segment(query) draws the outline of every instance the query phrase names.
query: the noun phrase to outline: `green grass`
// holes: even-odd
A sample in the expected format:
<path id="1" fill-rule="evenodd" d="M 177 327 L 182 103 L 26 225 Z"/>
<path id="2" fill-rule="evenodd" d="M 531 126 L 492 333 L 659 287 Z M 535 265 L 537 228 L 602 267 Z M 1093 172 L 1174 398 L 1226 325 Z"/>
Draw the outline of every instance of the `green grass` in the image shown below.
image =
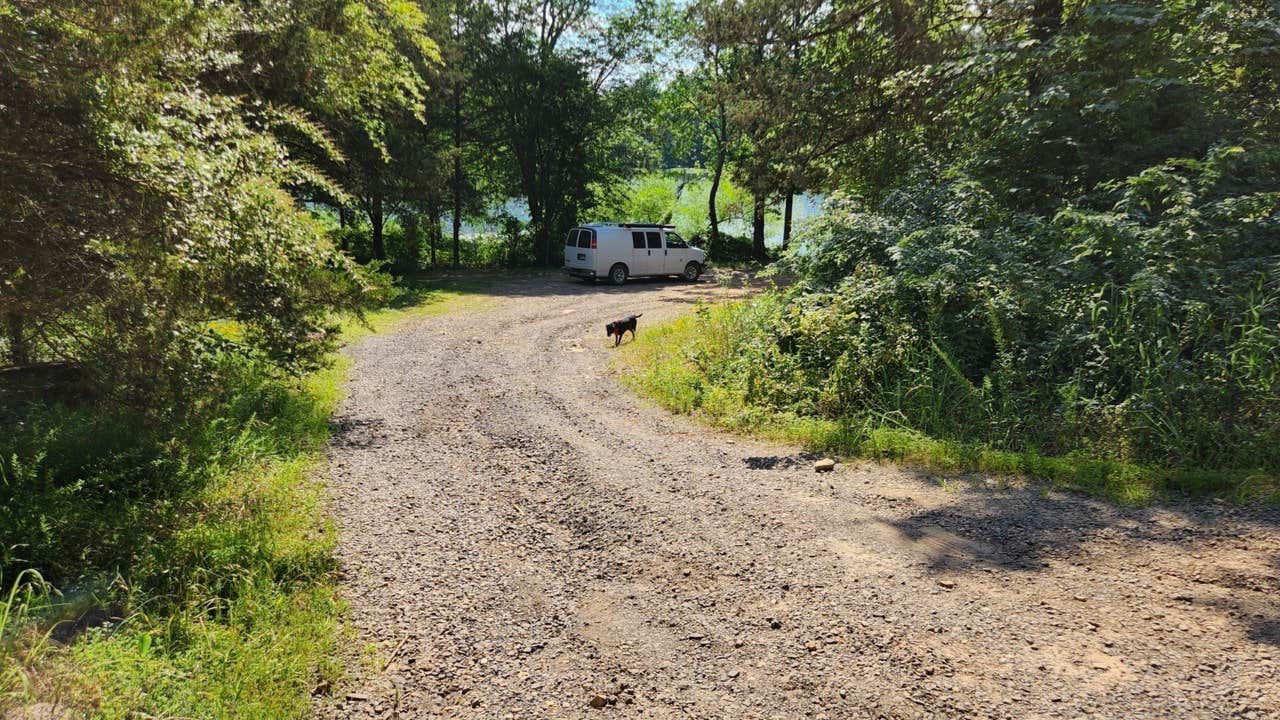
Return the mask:
<path id="1" fill-rule="evenodd" d="M 153 457 L 139 464 L 135 455 L 104 453 L 95 467 L 117 462 L 153 488 L 131 499 L 111 500 L 87 492 L 68 503 L 89 506 L 72 531 L 53 532 L 25 552 L 58 569 L 60 594 L 19 593 L 24 602 L 3 602 L 1 614 L 14 616 L 0 650 L 0 709 L 55 697 L 78 712 L 106 719 L 145 716 L 276 718 L 305 716 L 311 689 L 320 678 L 333 677 L 340 605 L 333 586 L 333 530 L 324 510 L 323 489 L 315 478 L 331 412 L 340 398 L 345 361 L 293 384 L 248 375 L 216 420 L 183 437 L 182 462 L 159 465 L 164 478 L 146 476 Z M 49 642 L 50 633 L 63 631 L 87 613 L 98 619 L 68 644 Z M 78 563 L 73 556 L 75 542 L 124 543 Z M 64 473 L 55 464 L 44 477 L 62 486 Z M 86 433 L 63 441 L 89 445 L 94 439 Z M 50 517 L 60 514 L 65 504 L 43 510 Z M 110 479 L 125 475 L 120 468 L 108 468 Z M 105 614 L 121 618 L 102 625 Z"/>
<path id="2" fill-rule="evenodd" d="M 350 361 L 339 355 L 331 366 L 296 382 L 230 363 L 218 396 L 209 400 L 205 416 L 156 433 L 140 432 L 136 420 L 93 408 L 49 408 L 32 413 L 18 436 L 0 441 L 0 517 L 20 520 L 0 529 L 0 567 L 48 567 L 52 586 L 31 570 L 11 578 L 0 597 L 0 714 L 33 702 L 55 700 L 81 717 L 299 718 L 309 715 L 312 691 L 321 681 L 338 679 L 342 605 L 336 593 L 333 529 L 319 477 L 332 414 L 341 399 Z M 471 274 L 415 278 L 392 306 L 345 324 L 344 337 L 349 343 L 417 317 L 492 307 L 495 300 L 482 294 L 487 277 Z M 72 633 L 65 632 L 82 616 L 94 619 Z"/>
<path id="3" fill-rule="evenodd" d="M 368 314 L 363 318 L 343 318 L 342 333 L 344 341 L 351 343 L 373 333 L 394 331 L 398 327 L 412 320 L 458 312 L 484 312 L 496 306 L 497 298 L 487 293 L 495 281 L 503 277 L 519 276 L 542 272 L 537 270 L 519 270 L 500 274 L 490 271 L 459 270 L 455 271 L 431 271 L 402 279 L 395 295 L 387 307 Z"/>
<path id="4" fill-rule="evenodd" d="M 48 606 L 48 587 L 39 573 L 30 568 L 18 573 L 11 583 L 0 582 L 0 589 L 4 589 L 0 597 L 0 692 L 14 694 L 18 691 L 29 691 L 31 684 L 31 664 L 27 659 L 40 657 L 47 642 L 47 636 L 29 628 L 33 613 Z"/>
<path id="5" fill-rule="evenodd" d="M 835 419 L 783 412 L 748 401 L 741 391 L 709 375 L 707 369 L 722 366 L 746 331 L 738 314 L 719 306 L 704 308 L 662 326 L 650 328 L 634 342 L 626 345 L 616 361 L 622 368 L 624 381 L 640 394 L 677 413 L 688 414 L 721 429 L 801 445 L 813 451 L 894 462 L 939 473 L 982 473 L 1006 479 L 1023 479 L 1135 506 L 1180 497 L 1219 497 L 1238 502 L 1280 502 L 1280 479 L 1261 471 L 1165 468 L 1092 456 L 1080 450 L 1060 456 L 1045 456 L 1032 451 L 1013 451 L 931 437 L 915 430 L 886 424 L 874 417 Z"/>
<path id="6" fill-rule="evenodd" d="M 103 718 L 134 718 L 138 712 L 164 717 L 286 718 L 306 716 L 311 688 L 322 678 L 335 679 L 340 669 L 335 665 L 341 604 L 334 591 L 332 551 L 335 535 L 323 511 L 323 490 L 313 478 L 317 460 L 304 456 L 268 463 L 256 471 L 241 472 L 213 485 L 202 501 L 211 510 L 205 518 L 181 531 L 173 544 L 191 567 L 209 568 L 208 577 L 196 577 L 187 602 L 176 612 L 150 614 L 142 601 L 120 625 L 92 630 L 86 639 L 73 645 L 64 665 L 77 676 L 70 686 L 97 705 L 96 714 Z"/>

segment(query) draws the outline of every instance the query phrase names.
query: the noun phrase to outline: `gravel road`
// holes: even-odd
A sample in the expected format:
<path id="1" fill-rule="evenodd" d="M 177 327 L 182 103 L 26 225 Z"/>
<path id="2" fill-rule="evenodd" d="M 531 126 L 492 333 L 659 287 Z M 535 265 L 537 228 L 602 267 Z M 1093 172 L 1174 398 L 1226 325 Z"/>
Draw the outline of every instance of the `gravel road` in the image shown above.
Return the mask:
<path id="1" fill-rule="evenodd" d="M 945 481 L 906 469 L 852 461 L 819 475 L 801 450 L 720 434 L 647 405 L 617 383 L 602 325 L 616 316 L 642 312 L 639 331 L 691 308 L 694 301 L 733 293 L 714 283 L 635 282 L 618 289 L 539 275 L 498 284 L 485 310 L 421 319 L 350 348 L 354 369 L 331 448 L 330 483 L 352 633 L 347 681 L 316 699 L 317 717 L 601 718 L 613 717 L 702 718 L 1280 718 L 1280 512 L 1210 503 L 1136 509 L 978 478 Z"/>

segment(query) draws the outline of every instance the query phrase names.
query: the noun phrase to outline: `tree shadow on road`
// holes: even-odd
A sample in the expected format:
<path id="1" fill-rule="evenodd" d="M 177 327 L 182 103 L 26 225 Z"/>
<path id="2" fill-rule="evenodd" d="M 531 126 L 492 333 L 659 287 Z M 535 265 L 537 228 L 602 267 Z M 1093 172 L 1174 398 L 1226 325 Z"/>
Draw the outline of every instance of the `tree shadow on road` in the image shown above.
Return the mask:
<path id="1" fill-rule="evenodd" d="M 946 487 L 954 491 L 954 500 L 937 507 L 923 508 L 900 519 L 885 520 L 899 533 L 901 539 L 923 554 L 930 572 L 961 572 L 987 569 L 1032 575 L 1062 564 L 1088 564 L 1105 555 L 1113 562 L 1117 553 L 1144 558 L 1133 570 L 1167 576 L 1171 582 L 1184 582 L 1191 589 L 1169 601 L 1228 606 L 1221 608 L 1247 626 L 1247 635 L 1256 642 L 1280 646 L 1280 508 L 1269 506 L 1242 507 L 1220 502 L 1191 502 L 1140 507 L 1124 507 L 1031 484 L 1014 488 L 990 487 L 984 479 Z M 914 473 L 920 482 L 937 483 L 927 473 Z"/>

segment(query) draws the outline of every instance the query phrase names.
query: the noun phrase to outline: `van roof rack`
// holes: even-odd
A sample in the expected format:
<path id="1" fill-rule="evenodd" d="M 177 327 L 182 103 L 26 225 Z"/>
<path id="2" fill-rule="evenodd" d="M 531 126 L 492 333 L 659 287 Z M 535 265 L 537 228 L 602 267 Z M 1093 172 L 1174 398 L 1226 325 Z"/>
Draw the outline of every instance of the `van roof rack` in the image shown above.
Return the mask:
<path id="1" fill-rule="evenodd" d="M 590 228 L 610 227 L 633 228 L 659 228 L 663 229 L 674 230 L 676 226 L 673 224 L 649 223 L 636 223 L 602 222 L 596 222 L 586 223 L 575 227 Z"/>

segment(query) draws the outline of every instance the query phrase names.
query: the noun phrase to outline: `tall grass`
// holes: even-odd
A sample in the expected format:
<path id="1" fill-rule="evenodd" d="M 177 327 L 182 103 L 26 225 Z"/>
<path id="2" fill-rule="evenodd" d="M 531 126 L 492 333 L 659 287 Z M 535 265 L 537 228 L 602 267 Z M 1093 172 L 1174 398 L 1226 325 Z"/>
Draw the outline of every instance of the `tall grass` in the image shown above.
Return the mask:
<path id="1" fill-rule="evenodd" d="M 29 666 L 41 656 L 48 636 L 30 630 L 32 614 L 37 614 L 49 605 L 49 586 L 36 570 L 27 569 L 19 572 L 12 582 L 6 585 L 0 575 L 0 591 L 7 587 L 7 591 L 0 595 L 0 708 L 6 697 L 13 697 L 29 689 Z"/>
<path id="2" fill-rule="evenodd" d="M 811 450 L 898 462 L 940 472 L 978 472 L 1029 479 L 1127 504 L 1140 504 L 1177 496 L 1218 496 L 1240 501 L 1280 502 L 1280 480 L 1265 469 L 1168 467 L 1108 457 L 1082 446 L 1057 455 L 1044 455 L 1034 447 L 1018 446 L 1020 438 L 1007 438 L 1000 445 L 945 436 L 951 431 L 975 434 L 972 428 L 958 428 L 963 423 L 981 423 L 982 411 L 971 397 L 978 391 L 957 368 L 944 348 L 934 345 L 935 370 L 916 381 L 879 388 L 874 395 L 860 398 L 862 412 L 823 413 L 823 407 L 850 407 L 851 398 L 831 398 L 798 370 L 793 374 L 760 363 L 756 344 L 786 342 L 760 333 L 761 315 L 769 311 L 770 298 L 699 307 L 695 312 L 648 331 L 619 355 L 627 384 L 671 411 L 693 415 L 719 428 L 802 444 Z M 777 386 L 786 386 L 786 393 L 770 393 Z M 919 428 L 928 427 L 942 435 L 932 435 Z"/>

